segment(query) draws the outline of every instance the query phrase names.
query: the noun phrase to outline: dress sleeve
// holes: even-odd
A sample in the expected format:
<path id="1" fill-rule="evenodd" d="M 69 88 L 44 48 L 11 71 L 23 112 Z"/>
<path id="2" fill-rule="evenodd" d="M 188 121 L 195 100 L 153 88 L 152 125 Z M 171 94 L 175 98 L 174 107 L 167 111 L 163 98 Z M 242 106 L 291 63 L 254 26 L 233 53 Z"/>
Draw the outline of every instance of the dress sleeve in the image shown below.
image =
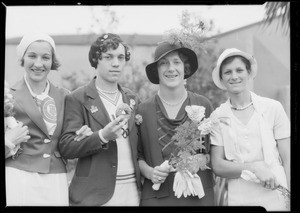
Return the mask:
<path id="1" fill-rule="evenodd" d="M 214 125 L 212 127 L 210 135 L 211 144 L 213 145 L 220 146 L 224 146 L 222 133 L 221 132 L 221 124 L 222 120 L 219 119 L 217 115 L 217 112 L 215 111 L 211 114 L 210 118 L 212 119 L 216 119 L 217 121 L 218 122 Z"/>
<path id="2" fill-rule="evenodd" d="M 276 140 L 290 137 L 290 121 L 283 107 L 280 102 L 276 102 L 276 105 L 274 105 L 275 109 L 274 126 L 273 125 L 274 136 Z"/>

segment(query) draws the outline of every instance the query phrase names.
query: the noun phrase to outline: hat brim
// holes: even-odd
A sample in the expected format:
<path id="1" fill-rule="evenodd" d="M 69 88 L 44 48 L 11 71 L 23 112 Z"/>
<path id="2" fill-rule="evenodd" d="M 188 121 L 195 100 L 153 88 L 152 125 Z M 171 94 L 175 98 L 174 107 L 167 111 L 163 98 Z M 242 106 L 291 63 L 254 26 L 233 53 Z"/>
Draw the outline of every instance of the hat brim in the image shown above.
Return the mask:
<path id="1" fill-rule="evenodd" d="M 240 51 L 236 49 L 236 50 L 222 56 L 222 53 L 217 62 L 217 63 L 216 67 L 213 70 L 212 74 L 212 78 L 216 86 L 223 90 L 227 90 L 226 88 L 221 81 L 219 73 L 220 73 L 220 67 L 223 61 L 227 58 L 231 56 L 241 56 L 245 58 L 250 61 L 251 67 L 251 72 L 250 74 L 252 78 L 256 78 L 255 77 L 257 73 L 257 63 L 254 57 L 251 55 L 247 53 Z"/>
<path id="2" fill-rule="evenodd" d="M 188 78 L 196 72 L 198 68 L 198 60 L 197 56 L 194 51 L 184 47 L 180 47 L 180 48 L 173 49 L 168 51 L 163 54 L 157 59 L 153 62 L 147 65 L 146 68 L 146 74 L 150 82 L 154 84 L 159 84 L 159 80 L 157 67 L 157 63 L 158 61 L 169 53 L 175 51 L 179 51 L 186 55 L 190 64 L 190 70 L 191 72 L 187 74 L 185 74 L 184 79 Z"/>

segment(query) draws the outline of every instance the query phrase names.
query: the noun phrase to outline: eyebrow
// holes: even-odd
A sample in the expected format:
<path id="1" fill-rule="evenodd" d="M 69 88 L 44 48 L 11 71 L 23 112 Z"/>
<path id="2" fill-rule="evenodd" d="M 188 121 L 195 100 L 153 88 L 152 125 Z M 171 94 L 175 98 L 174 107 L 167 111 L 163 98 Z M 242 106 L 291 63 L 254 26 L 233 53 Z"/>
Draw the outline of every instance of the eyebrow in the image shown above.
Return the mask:
<path id="1" fill-rule="evenodd" d="M 105 55 L 114 56 L 115 54 L 104 52 L 106 53 L 102 53 Z M 119 54 L 116 56 L 125 56 L 125 54 L 121 53 L 123 54 Z"/>

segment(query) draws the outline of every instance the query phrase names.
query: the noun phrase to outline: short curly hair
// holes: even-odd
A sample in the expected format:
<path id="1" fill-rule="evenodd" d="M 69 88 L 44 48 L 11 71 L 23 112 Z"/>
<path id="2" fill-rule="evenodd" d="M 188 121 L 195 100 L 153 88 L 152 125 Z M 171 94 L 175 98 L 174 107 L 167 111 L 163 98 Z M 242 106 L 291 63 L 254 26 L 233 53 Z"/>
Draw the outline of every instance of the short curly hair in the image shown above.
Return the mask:
<path id="1" fill-rule="evenodd" d="M 96 70 L 98 63 L 98 59 L 102 59 L 102 53 L 104 53 L 108 51 L 108 49 L 113 48 L 111 49 L 116 49 L 120 46 L 118 45 L 121 44 L 125 47 L 125 61 L 129 61 L 130 59 L 130 55 L 129 48 L 122 40 L 118 35 L 110 33 L 105 33 L 98 37 L 95 42 L 93 42 L 90 48 L 89 55 L 89 61 L 92 67 L 94 67 Z"/>

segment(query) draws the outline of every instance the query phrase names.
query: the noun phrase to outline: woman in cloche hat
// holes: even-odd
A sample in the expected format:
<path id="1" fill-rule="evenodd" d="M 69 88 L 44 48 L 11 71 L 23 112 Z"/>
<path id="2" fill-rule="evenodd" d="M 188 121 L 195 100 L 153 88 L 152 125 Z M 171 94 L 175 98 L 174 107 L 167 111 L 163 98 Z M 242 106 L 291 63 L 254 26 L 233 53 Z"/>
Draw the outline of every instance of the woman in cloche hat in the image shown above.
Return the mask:
<path id="1" fill-rule="evenodd" d="M 233 206 L 261 206 L 270 211 L 277 211 L 289 209 L 288 191 L 290 188 L 290 122 L 280 102 L 267 98 L 259 96 L 249 90 L 249 84 L 257 74 L 257 63 L 253 56 L 247 53 L 234 48 L 230 48 L 225 50 L 220 56 L 216 66 L 212 73 L 212 77 L 214 82 L 219 88 L 227 91 L 229 99 L 214 111 L 210 117 L 220 119 L 219 125 L 214 127 L 211 136 L 211 153 L 212 169 L 217 176 L 228 178 L 228 205 Z M 288 192 L 283 196 L 282 191 Z"/>
<path id="2" fill-rule="evenodd" d="M 10 88 L 9 92 L 14 97 L 13 108 L 13 117 L 20 123 L 29 128 L 26 131 L 28 137 L 18 145 L 19 149 L 11 155 L 7 156 L 5 160 L 6 190 L 6 204 L 9 206 L 68 206 L 69 204 L 66 163 L 62 158 L 58 149 L 58 141 L 61 134 L 64 111 L 64 98 L 68 91 L 53 85 L 48 79 L 48 74 L 53 70 L 57 70 L 60 65 L 57 56 L 54 40 L 48 35 L 40 32 L 25 34 L 17 48 L 17 53 L 19 61 L 24 70 L 24 74 L 23 78 Z M 91 133 L 90 129 L 85 126 L 80 129 L 79 141 Z"/>
<path id="3" fill-rule="evenodd" d="M 159 89 L 157 94 L 140 104 L 138 108 L 138 112 L 142 117 L 144 121 L 140 124 L 139 163 L 142 175 L 145 177 L 141 195 L 141 206 L 194 206 L 213 205 L 214 200 L 213 189 L 213 179 L 211 170 L 198 171 L 198 175 L 201 179 L 205 195 L 201 199 L 197 196 L 181 196 L 178 199 L 173 190 L 173 185 L 175 173 L 167 166 L 161 166 L 163 162 L 169 159 L 171 154 L 175 148 L 174 144 L 163 149 L 170 141 L 175 132 L 175 128 L 189 119 L 184 108 L 189 105 L 196 105 L 205 107 L 205 116 L 208 117 L 213 109 L 209 100 L 202 96 L 186 90 L 185 85 L 185 79 L 193 75 L 198 69 L 198 62 L 196 53 L 190 49 L 178 44 L 171 44 L 170 42 L 164 41 L 157 46 L 154 56 L 154 61 L 146 66 L 146 73 L 149 80 L 154 84 L 159 84 Z M 153 184 L 160 184 L 159 189 L 152 189 Z M 208 141 L 205 141 L 205 146 L 209 147 Z M 208 154 L 209 149 L 207 148 L 204 154 Z"/>

